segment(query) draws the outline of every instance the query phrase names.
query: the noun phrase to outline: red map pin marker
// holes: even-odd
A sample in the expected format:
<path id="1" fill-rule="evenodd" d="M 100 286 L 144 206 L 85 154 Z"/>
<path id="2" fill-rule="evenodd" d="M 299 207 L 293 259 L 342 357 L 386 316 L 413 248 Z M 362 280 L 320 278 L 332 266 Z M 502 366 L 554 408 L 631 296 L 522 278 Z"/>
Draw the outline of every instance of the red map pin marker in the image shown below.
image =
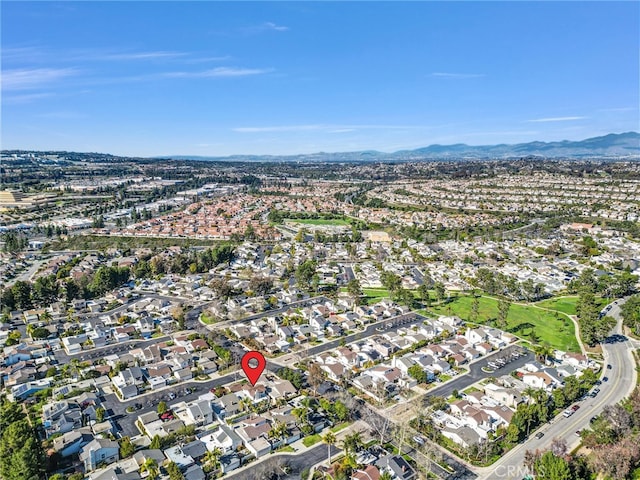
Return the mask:
<path id="1" fill-rule="evenodd" d="M 241 366 L 245 374 L 252 385 L 254 387 L 264 370 L 266 365 L 266 361 L 262 353 L 255 351 L 250 351 L 245 353 L 241 361 Z"/>

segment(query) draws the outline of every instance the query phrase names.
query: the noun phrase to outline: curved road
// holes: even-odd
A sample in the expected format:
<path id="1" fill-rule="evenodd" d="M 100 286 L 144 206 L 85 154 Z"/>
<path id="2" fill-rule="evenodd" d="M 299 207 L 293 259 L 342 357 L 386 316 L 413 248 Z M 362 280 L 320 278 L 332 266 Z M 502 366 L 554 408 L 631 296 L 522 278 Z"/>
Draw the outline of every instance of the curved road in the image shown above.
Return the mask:
<path id="1" fill-rule="evenodd" d="M 613 303 L 608 314 L 617 320 L 617 324 L 608 340 L 602 344 L 605 364 L 611 365 L 612 369 L 604 368 L 601 375 L 609 379 L 599 384 L 600 392 L 595 398 L 588 397 L 584 400 L 577 402 L 581 409 L 566 419 L 562 413 L 537 430 L 545 435 L 541 438 L 536 438 L 532 435 L 527 441 L 513 449 L 490 467 L 478 469 L 479 479 L 520 479 L 529 473 L 524 466 L 524 455 L 527 450 L 544 450 L 549 448 L 554 437 L 566 440 L 569 452 L 580 444 L 580 439 L 576 432 L 585 428 L 589 427 L 591 417 L 599 415 L 606 405 L 613 405 L 629 395 L 636 385 L 637 376 L 635 369 L 635 363 L 632 353 L 634 347 L 631 341 L 622 335 L 622 323 L 620 307 L 627 299 L 621 299 Z"/>

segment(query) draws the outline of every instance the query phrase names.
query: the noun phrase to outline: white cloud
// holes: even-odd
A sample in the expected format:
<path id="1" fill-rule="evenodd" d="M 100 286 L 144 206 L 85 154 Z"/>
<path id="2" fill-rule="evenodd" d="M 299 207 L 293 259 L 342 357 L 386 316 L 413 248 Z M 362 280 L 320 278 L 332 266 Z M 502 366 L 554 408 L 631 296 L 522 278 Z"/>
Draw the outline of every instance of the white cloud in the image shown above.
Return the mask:
<path id="1" fill-rule="evenodd" d="M 580 116 L 567 116 L 565 117 L 550 117 L 527 120 L 530 122 L 538 123 L 553 122 L 557 122 L 572 121 L 588 119 L 590 117 Z"/>
<path id="2" fill-rule="evenodd" d="M 269 69 L 244 68 L 238 67 L 219 67 L 216 68 L 198 72 L 168 72 L 161 75 L 165 77 L 176 78 L 205 78 L 228 77 L 237 77 L 257 75 L 269 73 L 273 70 Z"/>
<path id="3" fill-rule="evenodd" d="M 206 63 L 210 62 L 227 61 L 231 59 L 231 57 L 227 55 L 227 56 L 210 57 L 206 57 L 186 59 L 185 58 L 184 63 L 191 64 Z"/>
<path id="4" fill-rule="evenodd" d="M 286 32 L 290 28 L 283 25 L 278 25 L 272 22 L 266 22 L 260 25 L 256 25 L 249 27 L 241 28 L 240 33 L 247 35 L 257 35 L 261 33 L 268 32 Z"/>
<path id="5" fill-rule="evenodd" d="M 56 95 L 51 92 L 42 92 L 40 93 L 24 94 L 8 95 L 10 96 L 4 95 L 2 101 L 6 104 L 19 104 L 30 103 L 42 99 L 51 97 Z"/>
<path id="6" fill-rule="evenodd" d="M 430 73 L 432 77 L 442 78 L 455 79 L 465 79 L 485 77 L 485 74 L 469 73 L 461 73 L 439 72 Z"/>
<path id="7" fill-rule="evenodd" d="M 110 60 L 146 60 L 163 59 L 181 57 L 188 55 L 183 52 L 159 51 L 153 51 L 151 52 L 139 52 L 125 53 L 107 54 L 97 59 Z"/>
<path id="8" fill-rule="evenodd" d="M 79 72 L 73 68 L 33 68 L 31 69 L 21 69 L 5 70 L 2 74 L 1 80 L 2 84 L 2 90 L 22 90 L 38 88 L 51 83 L 74 75 Z"/>
<path id="9" fill-rule="evenodd" d="M 272 22 L 266 22 L 264 25 L 265 28 L 277 31 L 288 31 L 289 27 L 284 26 L 280 26 Z"/>
<path id="10" fill-rule="evenodd" d="M 329 129 L 329 133 L 347 133 L 352 132 L 357 130 L 354 128 L 338 128 L 340 129 L 330 130 Z"/>

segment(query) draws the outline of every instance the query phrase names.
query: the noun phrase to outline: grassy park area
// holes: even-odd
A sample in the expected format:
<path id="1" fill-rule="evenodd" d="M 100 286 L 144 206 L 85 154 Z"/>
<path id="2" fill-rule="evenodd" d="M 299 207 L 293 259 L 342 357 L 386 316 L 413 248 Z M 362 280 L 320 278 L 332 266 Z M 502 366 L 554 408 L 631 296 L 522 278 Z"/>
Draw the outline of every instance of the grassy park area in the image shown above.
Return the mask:
<path id="1" fill-rule="evenodd" d="M 561 350 L 579 352 L 580 349 L 575 336 L 575 330 L 573 322 L 568 318 L 560 313 L 555 313 L 531 306 L 512 304 L 508 312 L 506 330 L 520 337 L 540 343 L 547 343 L 553 347 Z M 432 307 L 429 311 L 442 315 L 456 315 L 466 321 L 470 320 L 472 309 L 473 297 L 469 296 L 452 297 L 446 304 Z M 493 298 L 480 297 L 477 324 L 493 324 L 498 317 L 498 300 Z"/>
<path id="2" fill-rule="evenodd" d="M 569 315 L 576 315 L 576 306 L 578 298 L 577 296 L 569 296 L 565 297 L 561 297 L 548 299 L 537 302 L 535 305 L 552 310 L 556 310 Z"/>
<path id="3" fill-rule="evenodd" d="M 558 311 L 570 315 L 577 315 L 576 307 L 578 300 L 578 296 L 565 296 L 545 300 L 535 303 L 536 306 Z M 611 299 L 596 297 L 596 302 L 602 309 L 614 299 Z"/>
<path id="4" fill-rule="evenodd" d="M 369 304 L 376 303 L 380 301 L 385 298 L 390 298 L 391 295 L 388 289 L 382 288 L 363 288 L 362 291 L 366 297 Z"/>
<path id="5" fill-rule="evenodd" d="M 341 219 L 287 219 L 284 221 L 289 222 L 312 225 L 337 226 L 346 226 L 350 224 L 346 221 Z"/>

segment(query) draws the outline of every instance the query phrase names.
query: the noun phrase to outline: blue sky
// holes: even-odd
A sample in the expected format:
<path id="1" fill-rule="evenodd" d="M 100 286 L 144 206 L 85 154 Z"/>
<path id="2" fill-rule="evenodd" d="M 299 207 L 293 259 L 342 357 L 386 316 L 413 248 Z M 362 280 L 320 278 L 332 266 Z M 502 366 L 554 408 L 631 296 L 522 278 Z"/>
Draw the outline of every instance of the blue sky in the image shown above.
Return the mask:
<path id="1" fill-rule="evenodd" d="M 541 140 L 581 139 L 602 134 L 640 129 L 639 94 L 640 6 L 638 2 L 212 2 L 2 2 L 2 148 L 92 151 L 141 156 L 170 155 L 287 154 L 370 149 L 392 151 L 438 143 L 494 144 Z"/>

